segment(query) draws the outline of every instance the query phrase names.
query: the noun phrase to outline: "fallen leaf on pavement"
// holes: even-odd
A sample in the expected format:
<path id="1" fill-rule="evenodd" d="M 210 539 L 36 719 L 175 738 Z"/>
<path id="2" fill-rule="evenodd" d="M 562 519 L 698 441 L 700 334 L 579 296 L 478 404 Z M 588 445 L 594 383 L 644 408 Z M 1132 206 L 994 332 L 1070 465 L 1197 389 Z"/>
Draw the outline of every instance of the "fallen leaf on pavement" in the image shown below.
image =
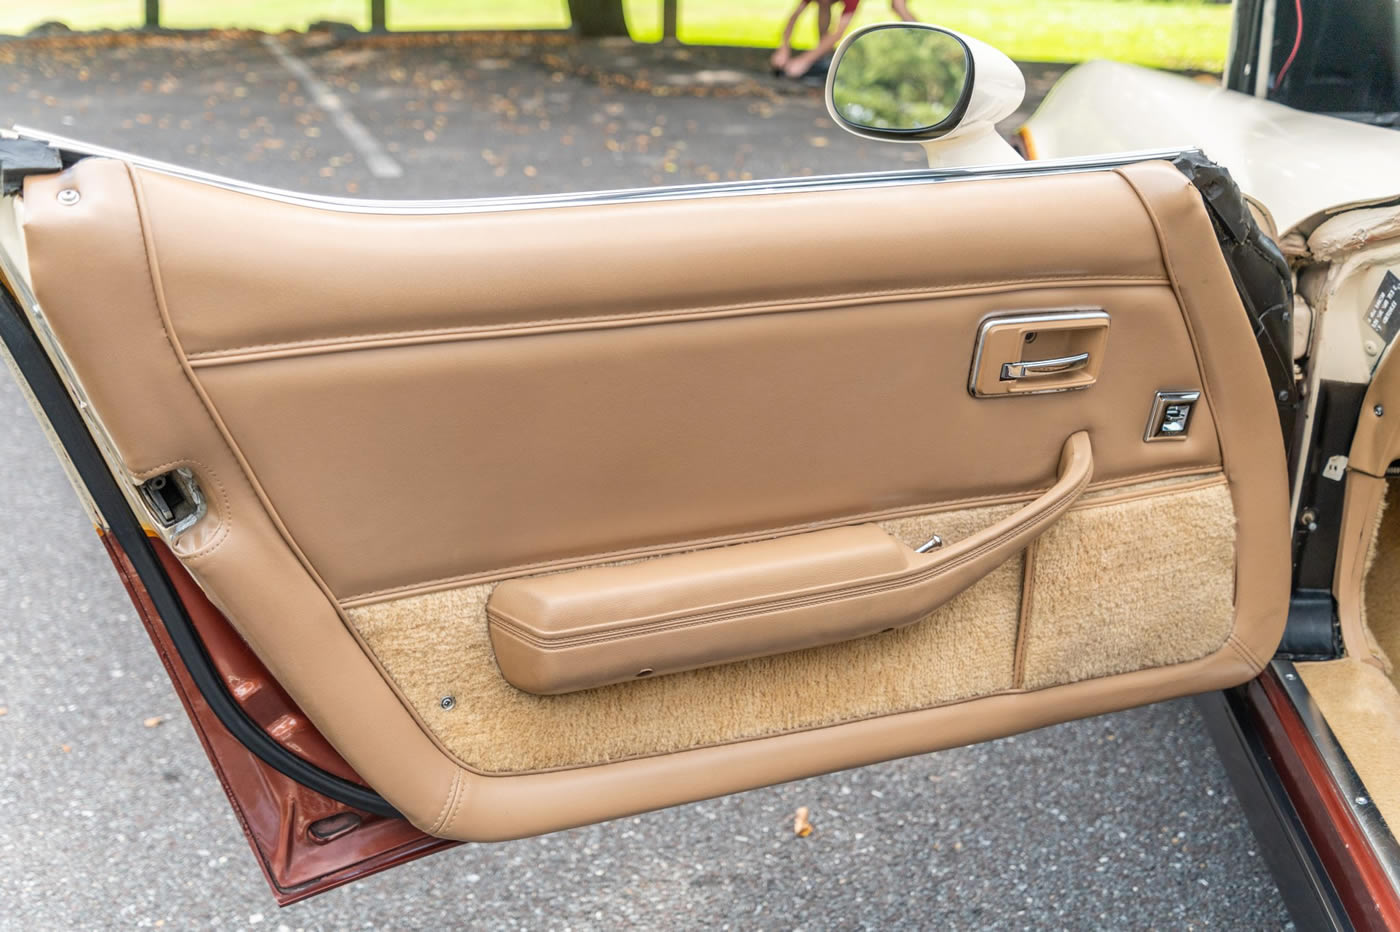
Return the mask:
<path id="1" fill-rule="evenodd" d="M 149 729 L 157 727 L 161 724 L 169 719 L 171 715 L 165 714 L 156 716 L 148 717 L 143 720 L 143 726 Z"/>
<path id="2" fill-rule="evenodd" d="M 794 816 L 794 834 L 798 837 L 806 837 L 812 834 L 813 827 L 809 820 L 809 816 L 810 812 L 809 808 L 804 806 L 797 809 Z"/>

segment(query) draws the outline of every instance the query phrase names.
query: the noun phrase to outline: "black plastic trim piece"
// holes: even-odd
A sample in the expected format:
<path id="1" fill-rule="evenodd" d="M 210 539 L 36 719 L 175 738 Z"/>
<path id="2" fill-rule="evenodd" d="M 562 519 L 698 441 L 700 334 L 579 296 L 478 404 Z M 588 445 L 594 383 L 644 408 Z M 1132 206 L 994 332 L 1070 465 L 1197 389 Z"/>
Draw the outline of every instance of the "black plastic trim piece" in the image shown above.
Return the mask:
<path id="1" fill-rule="evenodd" d="M 1292 274 L 1279 247 L 1259 228 L 1242 194 L 1227 170 L 1194 150 L 1180 155 L 1172 162 L 1200 192 L 1212 218 L 1219 244 L 1254 330 L 1255 337 L 1271 383 L 1285 445 L 1289 452 L 1290 476 L 1297 456 L 1296 426 L 1300 406 L 1298 389 L 1294 375 L 1292 315 L 1293 299 Z"/>
<path id="2" fill-rule="evenodd" d="M 64 167 L 59 150 L 45 143 L 20 139 L 0 139 L 0 197 L 18 193 L 22 188 L 24 178 L 30 175 L 47 174 L 59 171 Z"/>
<path id="3" fill-rule="evenodd" d="M 1241 688 L 1201 694 L 1194 697 L 1258 844 L 1260 853 L 1274 877 L 1289 913 L 1298 928 L 1347 930 L 1354 928 L 1334 887 L 1261 740 Z"/>
<path id="4" fill-rule="evenodd" d="M 1346 482 L 1322 475 L 1331 456 L 1346 456 L 1350 449 L 1368 386 L 1363 383 L 1320 381 L 1314 410 L 1312 438 L 1308 448 L 1308 460 L 1300 466 L 1304 470 L 1299 500 L 1299 520 L 1294 529 L 1293 558 L 1295 590 L 1331 590 L 1339 545 Z"/>
<path id="5" fill-rule="evenodd" d="M 1311 661 L 1334 659 L 1342 654 L 1341 641 L 1333 596 L 1328 589 L 1302 589 L 1293 591 L 1285 631 L 1275 656 L 1283 659 Z"/>
<path id="6" fill-rule="evenodd" d="M 1234 0 L 1231 36 L 1232 44 L 1227 54 L 1228 67 L 1224 79 L 1225 86 L 1229 89 L 1250 95 L 1254 94 L 1260 45 L 1260 34 L 1265 4 L 1277 0 Z"/>
<path id="7" fill-rule="evenodd" d="M 381 816 L 398 818 L 402 815 L 378 793 L 330 773 L 302 759 L 271 738 L 232 698 L 158 559 L 145 532 L 115 481 L 57 372 L 12 295 L 0 285 L 0 336 L 67 452 L 86 489 L 109 525 L 108 529 L 130 561 L 145 588 L 182 661 L 208 705 L 228 731 L 255 756 L 290 779 L 343 804 Z"/>

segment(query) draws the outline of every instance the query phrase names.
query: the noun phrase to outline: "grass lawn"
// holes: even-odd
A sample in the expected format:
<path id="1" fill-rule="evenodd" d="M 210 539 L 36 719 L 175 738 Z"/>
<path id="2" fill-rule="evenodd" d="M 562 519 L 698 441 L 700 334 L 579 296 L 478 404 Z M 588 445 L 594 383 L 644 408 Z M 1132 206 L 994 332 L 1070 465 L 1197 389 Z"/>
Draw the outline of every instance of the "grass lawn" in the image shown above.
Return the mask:
<path id="1" fill-rule="evenodd" d="M 915 15 L 985 39 L 1019 60 L 1064 61 L 1110 58 L 1154 66 L 1222 70 L 1229 32 L 1230 6 L 1191 0 L 910 0 Z M 335 19 L 367 28 L 368 0 L 162 0 L 162 20 L 168 26 L 184 28 L 237 26 L 270 30 L 300 28 L 317 19 Z M 475 28 L 563 28 L 569 24 L 564 0 L 388 0 L 391 29 Z M 774 46 L 794 0 L 680 0 L 680 39 L 690 43 Z M 78 29 L 137 26 L 143 5 L 139 0 L 0 0 L 0 33 L 21 33 L 42 20 L 59 19 Z M 661 0 L 625 0 L 634 37 L 645 42 L 659 38 Z M 864 0 L 857 16 L 858 24 L 891 18 L 886 0 Z M 814 32 L 814 14 L 808 13 L 809 22 L 799 23 L 798 36 L 808 41 Z"/>

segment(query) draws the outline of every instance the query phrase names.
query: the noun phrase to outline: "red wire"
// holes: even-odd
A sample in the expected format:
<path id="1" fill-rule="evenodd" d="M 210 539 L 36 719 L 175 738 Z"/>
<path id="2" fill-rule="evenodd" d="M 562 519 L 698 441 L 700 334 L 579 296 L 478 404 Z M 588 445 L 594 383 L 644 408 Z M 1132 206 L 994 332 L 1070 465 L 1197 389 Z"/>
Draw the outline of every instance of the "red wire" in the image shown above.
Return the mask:
<path id="1" fill-rule="evenodd" d="M 1303 32 L 1303 19 L 1302 0 L 1295 0 L 1295 5 L 1297 25 L 1295 39 L 1291 52 L 1277 74 L 1273 83 L 1272 89 L 1276 90 L 1281 84 L 1283 79 L 1293 62 L 1300 48 Z"/>

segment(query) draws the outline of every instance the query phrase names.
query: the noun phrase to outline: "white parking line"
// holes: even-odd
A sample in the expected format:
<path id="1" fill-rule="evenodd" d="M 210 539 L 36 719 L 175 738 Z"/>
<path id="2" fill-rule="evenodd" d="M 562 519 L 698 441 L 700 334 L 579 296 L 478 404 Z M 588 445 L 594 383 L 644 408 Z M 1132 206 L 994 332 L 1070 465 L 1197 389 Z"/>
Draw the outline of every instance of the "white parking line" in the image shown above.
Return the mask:
<path id="1" fill-rule="evenodd" d="M 375 178 L 397 178 L 403 175 L 403 167 L 388 154 L 365 126 L 346 108 L 337 94 L 314 74 L 307 64 L 288 51 L 279 40 L 272 36 L 264 36 L 262 40 L 271 53 L 308 91 L 316 105 L 329 114 L 340 131 L 365 161 L 370 172 Z"/>

